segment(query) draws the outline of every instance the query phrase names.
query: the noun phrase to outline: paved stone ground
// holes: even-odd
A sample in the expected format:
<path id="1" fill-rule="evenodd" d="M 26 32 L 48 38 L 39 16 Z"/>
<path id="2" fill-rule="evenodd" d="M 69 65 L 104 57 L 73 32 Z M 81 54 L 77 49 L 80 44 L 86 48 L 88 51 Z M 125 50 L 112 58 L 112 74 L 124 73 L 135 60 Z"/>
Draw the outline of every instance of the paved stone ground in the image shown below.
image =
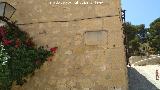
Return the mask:
<path id="1" fill-rule="evenodd" d="M 146 66 L 136 66 L 128 67 L 129 84 L 129 90 L 160 90 L 160 80 L 156 80 L 155 75 L 156 77 L 155 73 L 158 68 L 160 74 L 160 66 L 158 65 L 148 65 Z"/>

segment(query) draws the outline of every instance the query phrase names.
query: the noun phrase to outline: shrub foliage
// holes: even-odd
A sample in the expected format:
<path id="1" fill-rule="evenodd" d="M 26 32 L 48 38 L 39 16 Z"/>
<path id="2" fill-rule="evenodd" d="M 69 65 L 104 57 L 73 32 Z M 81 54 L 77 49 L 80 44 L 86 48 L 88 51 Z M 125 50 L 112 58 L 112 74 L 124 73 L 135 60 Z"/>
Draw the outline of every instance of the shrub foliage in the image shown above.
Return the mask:
<path id="1" fill-rule="evenodd" d="M 22 85 L 27 81 L 23 78 L 30 74 L 34 73 L 34 71 L 40 67 L 47 59 L 49 57 L 54 54 L 50 51 L 48 51 L 42 47 L 38 47 L 32 42 L 32 38 L 30 38 L 26 32 L 22 31 L 16 26 L 15 25 L 11 26 L 10 27 L 6 25 L 7 26 L 1 26 L 0 29 L 0 90 L 10 90 L 12 86 L 12 83 L 16 81 L 17 85 Z M 56 50 L 55 48 L 54 50 Z"/>

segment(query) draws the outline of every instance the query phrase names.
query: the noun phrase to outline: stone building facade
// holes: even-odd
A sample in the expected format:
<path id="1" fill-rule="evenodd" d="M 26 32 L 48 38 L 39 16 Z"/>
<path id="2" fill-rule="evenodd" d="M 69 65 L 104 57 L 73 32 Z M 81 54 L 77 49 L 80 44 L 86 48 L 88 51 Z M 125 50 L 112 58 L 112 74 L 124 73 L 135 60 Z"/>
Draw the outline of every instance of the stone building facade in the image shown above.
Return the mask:
<path id="1" fill-rule="evenodd" d="M 2 1 L 6 1 L 15 7 L 17 10 L 12 19 L 13 20 L 17 20 L 20 28 L 25 31 L 29 33 L 36 43 L 38 45 L 48 46 L 48 49 L 57 46 L 58 50 L 54 57 L 52 62 L 47 62 L 43 65 L 41 69 L 36 71 L 35 76 L 28 79 L 28 82 L 21 87 L 17 86 L 13 86 L 13 90 L 128 90 L 128 84 L 127 71 L 125 59 L 125 51 L 123 41 L 124 36 L 122 28 L 120 0 L 57 0 L 0 0 Z"/>

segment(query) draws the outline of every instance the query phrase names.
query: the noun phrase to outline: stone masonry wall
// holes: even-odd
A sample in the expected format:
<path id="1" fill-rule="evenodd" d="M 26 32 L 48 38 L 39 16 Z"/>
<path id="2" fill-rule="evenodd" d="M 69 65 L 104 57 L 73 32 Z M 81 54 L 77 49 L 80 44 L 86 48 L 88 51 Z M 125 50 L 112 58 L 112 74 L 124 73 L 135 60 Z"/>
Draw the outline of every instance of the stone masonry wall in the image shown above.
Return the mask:
<path id="1" fill-rule="evenodd" d="M 53 1 L 69 1 L 74 2 L 79 0 L 2 0 L 0 1 L 6 1 L 15 7 L 17 10 L 12 19 L 13 20 L 17 20 L 20 27 L 23 30 L 29 33 L 36 43 L 36 44 L 46 46 L 47 44 L 49 48 L 56 46 L 59 47 L 58 51 L 54 57 L 52 62 L 46 62 L 41 69 L 36 71 L 35 76 L 29 78 L 27 83 L 21 87 L 17 86 L 13 86 L 13 90 L 128 90 L 127 70 L 125 64 L 125 55 L 123 41 L 124 36 L 123 35 L 121 18 L 120 11 L 121 9 L 120 4 L 120 0 L 96 0 L 99 1 L 103 1 L 103 4 L 99 4 L 77 5 L 73 4 L 67 5 L 54 5 Z M 80 0 L 79 1 L 90 1 L 94 2 L 95 0 Z"/>

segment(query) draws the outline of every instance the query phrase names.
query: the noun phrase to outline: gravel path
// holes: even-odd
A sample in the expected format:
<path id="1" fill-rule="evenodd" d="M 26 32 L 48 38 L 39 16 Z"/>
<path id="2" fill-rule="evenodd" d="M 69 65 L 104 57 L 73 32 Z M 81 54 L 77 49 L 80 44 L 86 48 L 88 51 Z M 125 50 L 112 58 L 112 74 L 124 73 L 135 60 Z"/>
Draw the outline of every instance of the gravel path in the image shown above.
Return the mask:
<path id="1" fill-rule="evenodd" d="M 128 67 L 129 84 L 129 90 L 160 90 L 160 80 L 156 80 L 156 73 L 155 75 L 156 70 L 159 70 L 159 75 L 160 73 L 160 66 L 158 65 L 149 65 L 145 66 L 136 66 Z"/>

